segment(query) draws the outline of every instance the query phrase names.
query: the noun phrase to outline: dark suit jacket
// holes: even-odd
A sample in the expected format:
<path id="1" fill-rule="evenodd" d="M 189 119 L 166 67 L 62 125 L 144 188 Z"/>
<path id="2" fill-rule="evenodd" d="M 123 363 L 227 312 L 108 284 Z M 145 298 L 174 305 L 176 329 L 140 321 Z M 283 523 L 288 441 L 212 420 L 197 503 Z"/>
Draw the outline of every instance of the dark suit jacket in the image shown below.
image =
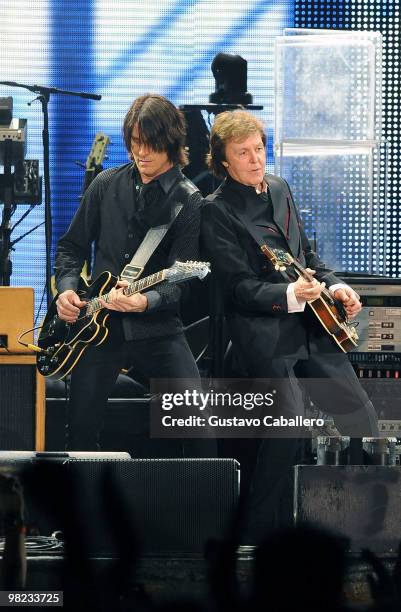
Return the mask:
<path id="1" fill-rule="evenodd" d="M 288 313 L 286 290 L 289 282 L 277 271 L 261 251 L 259 245 L 243 224 L 241 216 L 252 219 L 255 208 L 263 205 L 254 188 L 243 185 L 228 177 L 214 193 L 207 197 L 202 212 L 202 247 L 204 254 L 211 262 L 215 278 L 224 296 L 225 312 L 233 343 L 246 359 L 251 371 L 261 371 L 256 366 L 261 360 L 289 356 L 299 358 L 307 358 L 309 350 L 336 350 L 333 342 L 314 320 L 308 308 L 302 313 Z M 312 250 L 303 229 L 288 185 L 282 178 L 267 174 L 266 179 L 269 186 L 273 207 L 273 223 L 254 225 L 255 230 L 262 240 L 271 246 L 284 246 L 303 266 L 316 269 L 316 278 L 320 281 L 325 281 L 327 286 L 340 282 Z"/>

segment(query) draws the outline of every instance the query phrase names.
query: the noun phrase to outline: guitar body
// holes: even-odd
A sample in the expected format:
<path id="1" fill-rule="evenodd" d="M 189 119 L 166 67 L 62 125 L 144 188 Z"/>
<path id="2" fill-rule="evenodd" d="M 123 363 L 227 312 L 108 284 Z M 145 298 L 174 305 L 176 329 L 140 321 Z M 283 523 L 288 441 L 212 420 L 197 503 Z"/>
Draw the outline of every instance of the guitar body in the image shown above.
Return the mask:
<path id="1" fill-rule="evenodd" d="M 333 303 L 329 303 L 323 298 L 319 298 L 312 302 L 308 302 L 309 307 L 311 308 L 323 326 L 343 352 L 348 352 L 354 349 L 358 345 L 355 339 L 355 335 L 351 334 L 351 329 L 346 323 L 342 313 L 343 309 L 341 304 L 336 303 L 337 301 L 333 299 Z"/>
<path id="2" fill-rule="evenodd" d="M 76 322 L 72 324 L 67 323 L 58 317 L 56 303 L 58 295 L 53 301 L 45 318 L 38 340 L 38 346 L 46 352 L 39 353 L 37 359 L 37 368 L 42 375 L 48 378 L 62 379 L 69 374 L 87 347 L 99 345 L 105 341 L 108 335 L 107 321 L 110 313 L 107 309 L 99 310 L 91 315 L 87 315 L 85 307 L 81 309 L 81 314 Z M 87 301 L 99 297 L 111 290 L 117 284 L 117 278 L 108 272 L 104 272 L 90 285 L 81 277 L 77 292 L 82 300 Z"/>

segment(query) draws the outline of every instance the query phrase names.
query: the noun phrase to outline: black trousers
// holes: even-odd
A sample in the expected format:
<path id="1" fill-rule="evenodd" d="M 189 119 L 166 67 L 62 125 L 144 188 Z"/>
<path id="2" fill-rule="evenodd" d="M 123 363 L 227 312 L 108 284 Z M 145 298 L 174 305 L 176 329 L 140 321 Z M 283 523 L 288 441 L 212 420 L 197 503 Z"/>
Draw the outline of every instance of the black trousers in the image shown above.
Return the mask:
<path id="1" fill-rule="evenodd" d="M 129 342 L 123 340 L 119 329 L 111 329 L 110 337 L 102 345 L 86 349 L 73 371 L 71 378 L 69 412 L 69 449 L 82 451 L 99 450 L 99 436 L 104 418 L 107 402 L 121 369 L 128 364 L 132 367 L 140 382 L 147 384 L 152 378 L 181 379 L 199 380 L 199 374 L 195 360 L 188 345 L 184 334 L 180 333 L 174 335 Z M 214 439 L 208 440 L 184 440 L 179 446 L 178 456 L 197 457 L 212 457 L 216 455 L 216 444 Z"/>
<path id="2" fill-rule="evenodd" d="M 356 437 L 370 436 L 375 437 L 379 436 L 376 412 L 366 393 L 362 388 L 348 359 L 343 353 L 321 353 L 315 352 L 310 354 L 309 359 L 299 360 L 290 357 L 265 361 L 259 360 L 248 367 L 248 373 L 257 378 L 271 378 L 280 379 L 285 393 L 285 403 L 284 410 L 287 415 L 302 413 L 303 395 L 297 381 L 302 378 L 302 384 L 315 405 L 324 412 L 332 416 L 341 435 Z M 296 438 L 264 438 L 260 443 L 256 463 L 252 478 L 248 503 L 248 541 L 257 544 L 269 530 L 291 524 L 293 517 L 293 466 L 298 462 L 303 442 Z"/>

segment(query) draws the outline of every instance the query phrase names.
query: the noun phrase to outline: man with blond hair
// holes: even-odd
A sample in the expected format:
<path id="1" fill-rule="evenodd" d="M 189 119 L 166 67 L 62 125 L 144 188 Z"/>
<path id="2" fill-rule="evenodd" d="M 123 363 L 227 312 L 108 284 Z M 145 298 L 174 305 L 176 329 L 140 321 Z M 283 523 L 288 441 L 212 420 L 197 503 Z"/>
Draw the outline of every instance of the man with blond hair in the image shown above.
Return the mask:
<path id="1" fill-rule="evenodd" d="M 202 213 L 202 239 L 205 251 L 223 295 L 226 318 L 240 374 L 253 378 L 282 380 L 283 384 L 276 410 L 286 414 L 299 415 L 303 409 L 302 394 L 296 379 L 302 378 L 313 401 L 324 412 L 332 415 L 341 434 L 356 437 L 378 435 L 377 420 L 373 406 L 361 387 L 347 358 L 319 323 L 307 303 L 319 298 L 325 286 L 342 305 L 351 319 L 362 309 L 358 295 L 333 274 L 312 250 L 303 229 L 289 186 L 282 178 L 265 173 L 266 157 L 266 138 L 262 123 L 248 111 L 228 111 L 218 115 L 211 130 L 208 163 L 212 172 L 224 182 L 207 200 Z M 290 432 L 293 437 L 265 439 L 260 446 L 253 482 L 251 504 L 253 531 L 256 540 L 268 526 L 275 526 L 274 517 L 281 513 L 279 503 L 285 489 L 289 468 L 294 463 L 297 447 L 297 433 Z M 295 281 L 277 270 L 259 248 L 262 244 L 289 252 L 313 277 L 309 281 L 300 276 Z M 325 379 L 328 384 L 312 385 L 310 378 Z M 292 508 L 287 507 L 289 520 Z"/>

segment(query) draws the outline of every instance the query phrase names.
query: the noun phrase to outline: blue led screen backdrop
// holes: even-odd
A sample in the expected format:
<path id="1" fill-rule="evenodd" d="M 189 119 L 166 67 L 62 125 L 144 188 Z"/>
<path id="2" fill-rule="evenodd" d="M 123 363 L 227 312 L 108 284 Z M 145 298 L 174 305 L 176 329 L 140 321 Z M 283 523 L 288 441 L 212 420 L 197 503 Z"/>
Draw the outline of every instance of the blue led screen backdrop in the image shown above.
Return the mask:
<path id="1" fill-rule="evenodd" d="M 177 104 L 206 104 L 215 84 L 210 67 L 213 57 L 219 52 L 241 54 L 248 62 L 248 89 L 256 103 L 265 106 L 259 114 L 266 123 L 268 142 L 272 142 L 274 102 L 273 62 L 274 38 L 290 27 L 353 29 L 369 29 L 382 31 L 384 38 L 384 131 L 390 143 L 389 164 L 389 210 L 387 226 L 381 219 L 377 245 L 381 250 L 386 242 L 388 257 L 386 271 L 394 277 L 401 273 L 399 241 L 400 233 L 399 193 L 400 179 L 400 143 L 397 99 L 399 95 L 399 0 L 385 2 L 374 0 L 356 4 L 345 0 L 306 2 L 299 0 L 222 0 L 218 3 L 207 0 L 113 0 L 3 0 L 0 5 L 0 79 L 52 86 L 103 95 L 99 102 L 64 96 L 52 96 L 50 102 L 50 158 L 53 228 L 53 252 L 57 240 L 67 227 L 78 205 L 84 177 L 83 169 L 75 162 L 85 162 L 96 132 L 105 132 L 112 140 L 105 167 L 124 163 L 127 159 L 121 136 L 121 126 L 124 114 L 135 97 L 148 91 L 164 94 Z M 45 238 L 43 224 L 16 245 L 12 254 L 13 268 L 11 285 L 34 286 L 37 312 L 43 291 L 45 274 Z M 40 160 L 41 174 L 43 170 L 41 133 L 43 120 L 38 100 L 27 106 L 36 97 L 24 89 L 0 86 L 0 96 L 14 96 L 14 117 L 28 118 L 27 158 Z M 44 204 L 35 209 L 13 232 L 13 240 L 44 221 Z M 17 207 L 13 222 L 27 209 L 22 205 Z M 269 170 L 273 169 L 270 144 Z M 352 255 L 348 269 L 354 269 Z M 43 304 L 38 320 L 46 311 Z"/>
<path id="2" fill-rule="evenodd" d="M 146 92 L 162 93 L 178 105 L 194 103 L 205 104 L 215 85 L 210 67 L 213 57 L 219 52 L 241 54 L 248 62 L 248 90 L 254 95 L 254 103 L 265 106 L 260 115 L 265 121 L 271 139 L 273 120 L 273 64 L 274 38 L 292 24 L 293 2 L 286 0 L 267 1 L 263 0 L 223 0 L 218 3 L 207 0 L 151 0 L 145 3 L 134 0 L 67 0 L 8 0 L 0 6 L 0 79 L 101 94 L 103 99 L 98 102 L 58 95 L 51 96 L 50 107 L 50 149 L 53 231 L 53 252 L 57 240 L 67 227 L 78 204 L 84 177 L 82 168 L 75 162 L 85 162 L 96 132 L 103 131 L 112 139 L 105 167 L 127 162 L 127 154 L 122 144 L 121 129 L 123 117 L 133 99 Z M 38 310 L 45 279 L 44 230 L 42 226 L 19 243 L 12 255 L 13 269 L 11 284 L 34 286 Z M 0 86 L 0 96 L 14 96 L 14 115 L 28 118 L 28 158 L 39 158 L 43 173 L 41 139 L 42 122 L 40 104 L 27 105 L 35 96 L 22 89 Z M 44 220 L 44 205 L 37 207 L 15 231 L 18 236 Z M 16 219 L 25 206 L 14 215 Z"/>

